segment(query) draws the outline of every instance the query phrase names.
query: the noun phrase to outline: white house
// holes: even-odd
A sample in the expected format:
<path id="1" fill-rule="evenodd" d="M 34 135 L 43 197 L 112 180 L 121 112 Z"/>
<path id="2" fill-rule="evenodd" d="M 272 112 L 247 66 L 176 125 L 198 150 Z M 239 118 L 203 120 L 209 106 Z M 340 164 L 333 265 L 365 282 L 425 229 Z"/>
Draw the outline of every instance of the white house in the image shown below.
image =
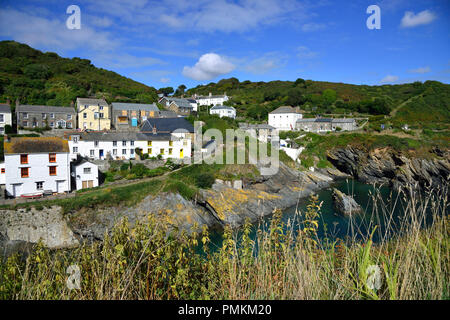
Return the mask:
<path id="1" fill-rule="evenodd" d="M 73 179 L 75 183 L 76 191 L 81 189 L 97 187 L 99 184 L 99 171 L 97 165 L 84 159 L 80 159 L 82 160 L 72 163 L 72 167 Z"/>
<path id="2" fill-rule="evenodd" d="M 44 193 L 62 193 L 70 191 L 70 172 L 69 147 L 67 141 L 56 137 L 17 137 L 9 139 L 5 136 L 4 148 L 6 181 L 5 188 L 8 196 L 17 197 L 21 197 L 38 196 Z"/>
<path id="3" fill-rule="evenodd" d="M 239 123 L 239 128 L 245 132 L 248 133 L 255 138 L 256 138 L 260 141 L 265 143 L 272 142 L 277 136 L 278 138 L 278 133 L 277 129 L 267 124 L 255 124 L 243 123 Z"/>
<path id="4" fill-rule="evenodd" d="M 159 155 L 164 159 L 171 158 L 182 158 L 191 156 L 190 150 L 191 144 L 189 138 L 182 138 L 170 133 L 156 132 L 156 128 L 154 132 L 145 133 L 139 132 L 78 132 L 70 133 L 68 137 L 70 150 L 70 158 L 74 160 L 79 156 L 90 159 L 103 160 L 109 159 L 120 160 L 136 159 L 136 149 L 139 148 L 142 153 L 146 153 L 151 157 L 155 157 Z"/>
<path id="5" fill-rule="evenodd" d="M 1 164 L 0 162 L 0 185 L 5 185 L 6 181 L 5 164 L 3 161 Z"/>
<path id="6" fill-rule="evenodd" d="M 5 126 L 8 125 L 12 126 L 12 116 L 11 109 L 9 104 L 0 104 L 0 135 L 4 134 L 5 132 Z"/>
<path id="7" fill-rule="evenodd" d="M 302 119 L 302 114 L 298 108 L 294 108 L 289 106 L 282 106 L 269 113 L 268 118 L 268 124 L 273 127 L 279 130 L 295 130 L 296 126 L 297 119 Z"/>
<path id="8" fill-rule="evenodd" d="M 219 115 L 220 118 L 225 117 L 229 117 L 234 119 L 236 116 L 236 110 L 234 107 L 222 105 L 216 105 L 210 108 L 210 114 L 215 114 Z"/>
<path id="9" fill-rule="evenodd" d="M 217 105 L 223 105 L 224 102 L 229 100 L 229 97 L 228 97 L 225 92 L 223 95 L 213 95 L 210 92 L 208 96 L 199 96 L 195 95 L 194 97 L 200 107 L 201 106 L 206 105 L 206 106 Z"/>

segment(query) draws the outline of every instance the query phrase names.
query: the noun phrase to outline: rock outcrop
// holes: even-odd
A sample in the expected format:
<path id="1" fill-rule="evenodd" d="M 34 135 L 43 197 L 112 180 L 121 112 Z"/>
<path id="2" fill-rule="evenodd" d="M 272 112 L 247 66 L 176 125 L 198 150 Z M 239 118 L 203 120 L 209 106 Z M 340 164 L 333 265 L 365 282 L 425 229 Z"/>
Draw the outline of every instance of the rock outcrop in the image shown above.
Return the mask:
<path id="1" fill-rule="evenodd" d="M 332 196 L 333 198 L 333 203 L 336 210 L 337 211 L 342 214 L 346 215 L 350 215 L 360 213 L 363 211 L 360 205 L 355 201 L 353 197 L 347 195 L 335 188 L 333 188 Z"/>
<path id="2" fill-rule="evenodd" d="M 429 186 L 434 187 L 440 186 L 448 182 L 450 178 L 450 165 L 448 152 L 439 151 L 441 156 L 436 153 L 426 158 L 420 158 L 409 156 L 391 148 L 379 148 L 369 151 L 364 150 L 360 148 L 350 146 L 345 148 L 337 148 L 327 152 L 327 158 L 336 168 L 352 176 L 361 181 L 366 183 L 381 182 L 389 183 L 396 187 L 413 186 L 417 185 L 421 187 Z"/>

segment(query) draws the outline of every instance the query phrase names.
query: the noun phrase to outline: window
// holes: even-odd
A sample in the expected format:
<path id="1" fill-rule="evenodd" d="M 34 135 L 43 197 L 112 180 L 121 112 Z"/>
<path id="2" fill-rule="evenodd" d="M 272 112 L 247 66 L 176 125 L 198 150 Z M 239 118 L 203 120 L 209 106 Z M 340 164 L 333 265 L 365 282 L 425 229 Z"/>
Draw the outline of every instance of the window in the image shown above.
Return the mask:
<path id="1" fill-rule="evenodd" d="M 72 128 L 72 123 L 71 122 L 67 122 L 67 128 Z"/>
<path id="2" fill-rule="evenodd" d="M 127 154 L 126 149 L 122 149 L 122 154 L 125 155 Z"/>
<path id="3" fill-rule="evenodd" d="M 134 141 L 130 141 L 130 145 L 133 146 L 134 146 Z"/>
<path id="4" fill-rule="evenodd" d="M 152 146 L 152 141 L 148 141 L 148 146 Z"/>
<path id="5" fill-rule="evenodd" d="M 87 117 L 87 113 L 83 113 L 83 118 L 86 119 Z"/>
<path id="6" fill-rule="evenodd" d="M 36 190 L 43 190 L 43 182 L 36 182 Z"/>
<path id="7" fill-rule="evenodd" d="M 87 167 L 89 168 L 84 168 L 83 171 L 84 174 L 91 174 L 91 168 Z"/>
<path id="8" fill-rule="evenodd" d="M 2 122 L 3 124 L 4 120 L 4 114 L 0 114 L 0 122 Z"/>
<path id="9" fill-rule="evenodd" d="M 94 141 L 94 147 L 98 147 L 99 143 L 99 141 Z"/>
<path id="10" fill-rule="evenodd" d="M 56 154 L 52 153 L 50 153 L 49 156 L 49 162 L 53 163 L 56 162 Z"/>
<path id="11" fill-rule="evenodd" d="M 49 166 L 49 175 L 51 176 L 55 176 L 57 173 L 57 167 L 55 166 Z"/>
<path id="12" fill-rule="evenodd" d="M 173 146 L 173 141 L 169 141 L 169 146 Z"/>
<path id="13" fill-rule="evenodd" d="M 27 127 L 28 125 L 28 121 L 23 121 L 23 127 Z"/>
<path id="14" fill-rule="evenodd" d="M 21 168 L 21 177 L 24 178 L 28 178 L 29 176 L 29 168 Z"/>
<path id="15" fill-rule="evenodd" d="M 78 153 L 78 147 L 73 147 L 73 153 Z"/>
<path id="16" fill-rule="evenodd" d="M 90 150 L 90 156 L 93 157 L 94 157 L 95 153 L 95 151 L 94 150 Z"/>
<path id="17" fill-rule="evenodd" d="M 73 143 L 77 143 L 78 141 L 78 137 L 74 136 L 76 137 L 72 137 L 72 139 Z"/>
<path id="18" fill-rule="evenodd" d="M 50 127 L 54 127 L 54 122 L 52 120 L 50 123 Z"/>
<path id="19" fill-rule="evenodd" d="M 33 121 L 32 126 L 33 128 L 37 126 L 37 122 L 35 121 Z"/>
<path id="20" fill-rule="evenodd" d="M 72 115 L 71 114 L 67 114 L 67 119 L 70 120 L 72 119 Z"/>
<path id="21" fill-rule="evenodd" d="M 134 155 L 134 149 L 130 149 L 130 154 L 133 155 Z"/>
<path id="22" fill-rule="evenodd" d="M 51 113 L 50 116 L 53 120 L 55 118 L 55 114 L 53 113 Z"/>
<path id="23" fill-rule="evenodd" d="M 117 141 L 113 141 L 113 147 L 116 147 L 117 145 Z"/>
<path id="24" fill-rule="evenodd" d="M 117 155 L 117 149 L 113 149 L 113 155 Z"/>
<path id="25" fill-rule="evenodd" d="M 152 154 L 152 148 L 148 148 L 148 154 Z"/>
<path id="26" fill-rule="evenodd" d="M 103 119 L 104 117 L 104 113 L 99 113 L 99 118 Z"/>
<path id="27" fill-rule="evenodd" d="M 42 119 L 46 119 L 47 117 L 46 113 L 42 113 Z"/>
<path id="28" fill-rule="evenodd" d="M 183 140 L 183 146 L 187 146 L 188 142 L 187 140 Z"/>
<path id="29" fill-rule="evenodd" d="M 126 141 L 122 141 L 122 145 L 125 146 L 126 146 Z"/>
<path id="30" fill-rule="evenodd" d="M 172 150 L 174 149 L 170 148 L 169 149 L 169 155 L 172 155 Z"/>
<path id="31" fill-rule="evenodd" d="M 163 155 L 164 155 L 164 149 L 160 149 L 160 154 Z"/>
<path id="32" fill-rule="evenodd" d="M 4 174 L 5 172 L 5 168 L 1 168 L 1 173 Z"/>
<path id="33" fill-rule="evenodd" d="M 20 163 L 23 164 L 28 164 L 28 155 L 26 154 L 21 154 L 20 157 Z"/>
<path id="34" fill-rule="evenodd" d="M 103 110 L 104 107 L 102 106 L 100 106 L 100 110 Z"/>
<path id="35" fill-rule="evenodd" d="M 28 113 L 22 113 L 24 119 L 28 119 Z"/>
<path id="36" fill-rule="evenodd" d="M 98 119 L 99 117 L 99 113 L 98 112 L 94 112 L 94 119 Z"/>

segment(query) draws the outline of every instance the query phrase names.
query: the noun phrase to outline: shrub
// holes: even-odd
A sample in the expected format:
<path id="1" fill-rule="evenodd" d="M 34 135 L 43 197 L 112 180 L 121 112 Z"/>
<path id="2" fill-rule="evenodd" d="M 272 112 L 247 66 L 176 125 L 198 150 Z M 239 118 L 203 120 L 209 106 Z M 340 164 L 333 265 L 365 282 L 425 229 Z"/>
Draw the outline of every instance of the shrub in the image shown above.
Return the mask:
<path id="1" fill-rule="evenodd" d="M 211 188 L 211 187 L 215 181 L 215 178 L 213 174 L 209 173 L 200 173 L 202 174 L 198 174 L 195 178 L 195 184 L 200 188 L 205 188 L 203 189 Z"/>
<path id="2" fill-rule="evenodd" d="M 130 170 L 130 173 L 135 175 L 138 177 L 142 177 L 150 170 L 144 165 L 139 163 L 139 164 L 134 165 Z"/>

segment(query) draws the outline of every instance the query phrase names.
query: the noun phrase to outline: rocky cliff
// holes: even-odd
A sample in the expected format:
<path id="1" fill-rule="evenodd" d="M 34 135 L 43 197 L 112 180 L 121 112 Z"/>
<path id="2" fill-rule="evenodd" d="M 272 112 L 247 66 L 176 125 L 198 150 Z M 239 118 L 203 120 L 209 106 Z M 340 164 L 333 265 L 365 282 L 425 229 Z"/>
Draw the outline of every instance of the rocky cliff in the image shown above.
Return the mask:
<path id="1" fill-rule="evenodd" d="M 327 158 L 336 168 L 352 176 L 361 181 L 369 183 L 378 182 L 390 183 L 395 187 L 414 186 L 416 185 L 422 187 L 429 186 L 436 187 L 448 183 L 450 176 L 450 156 L 449 152 L 438 149 L 432 149 L 428 157 L 415 157 L 410 154 L 393 149 L 389 147 L 383 148 L 377 148 L 369 151 L 356 147 L 349 146 L 345 148 L 336 148 L 327 152 Z"/>

